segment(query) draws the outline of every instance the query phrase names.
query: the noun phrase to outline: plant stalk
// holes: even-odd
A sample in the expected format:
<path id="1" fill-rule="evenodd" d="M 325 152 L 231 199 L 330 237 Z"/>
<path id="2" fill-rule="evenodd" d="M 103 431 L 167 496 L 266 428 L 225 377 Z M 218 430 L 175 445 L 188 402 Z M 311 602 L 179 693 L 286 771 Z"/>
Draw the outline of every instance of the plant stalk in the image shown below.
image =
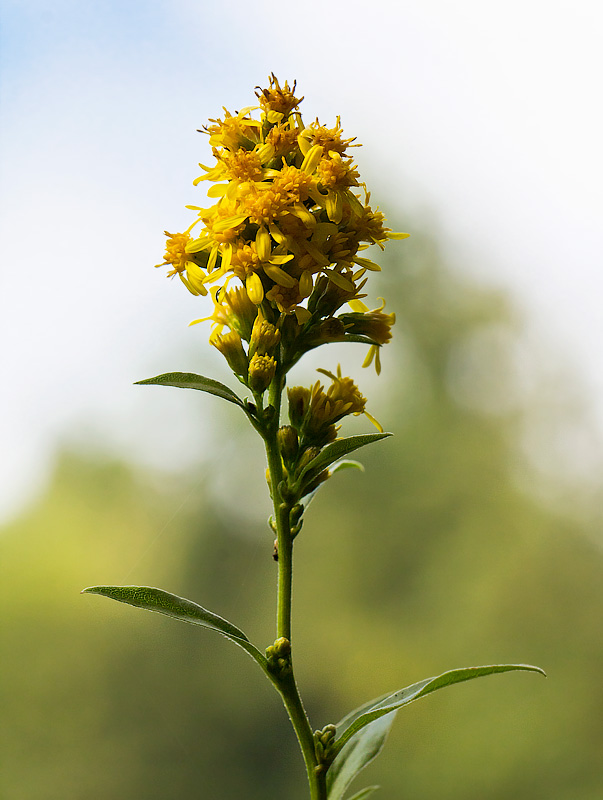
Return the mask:
<path id="1" fill-rule="evenodd" d="M 290 508 L 281 495 L 280 485 L 283 480 L 283 468 L 277 439 L 280 417 L 280 409 L 285 383 L 284 375 L 278 369 L 269 389 L 269 403 L 275 410 L 264 436 L 274 510 L 274 520 L 277 536 L 278 570 L 277 601 L 277 638 L 284 638 L 291 642 L 292 589 L 293 565 L 293 544 L 289 514 Z M 314 744 L 313 732 L 296 683 L 291 661 L 291 668 L 287 675 L 275 681 L 275 685 L 281 696 L 300 745 L 306 768 L 309 783 L 311 800 L 327 800 L 326 781 L 326 774 L 319 770 Z"/>

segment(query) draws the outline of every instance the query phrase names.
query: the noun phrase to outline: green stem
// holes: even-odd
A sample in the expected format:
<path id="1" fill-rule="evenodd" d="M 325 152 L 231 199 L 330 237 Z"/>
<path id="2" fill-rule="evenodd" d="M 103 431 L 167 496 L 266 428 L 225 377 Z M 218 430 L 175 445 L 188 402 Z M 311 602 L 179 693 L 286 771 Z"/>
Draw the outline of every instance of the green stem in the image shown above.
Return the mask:
<path id="1" fill-rule="evenodd" d="M 277 438 L 280 416 L 280 410 L 285 381 L 284 375 L 278 369 L 269 389 L 269 403 L 274 409 L 274 415 L 267 426 L 264 437 L 269 471 L 274 509 L 274 518 L 277 534 L 278 569 L 277 608 L 277 638 L 283 637 L 291 642 L 292 582 L 293 568 L 293 542 L 289 517 L 290 507 L 281 495 L 280 485 L 283 480 L 283 468 Z M 325 772 L 317 771 L 318 763 L 314 746 L 313 732 L 298 689 L 291 664 L 291 671 L 285 676 L 274 681 L 281 696 L 296 734 L 303 755 L 309 782 L 311 800 L 327 800 Z"/>

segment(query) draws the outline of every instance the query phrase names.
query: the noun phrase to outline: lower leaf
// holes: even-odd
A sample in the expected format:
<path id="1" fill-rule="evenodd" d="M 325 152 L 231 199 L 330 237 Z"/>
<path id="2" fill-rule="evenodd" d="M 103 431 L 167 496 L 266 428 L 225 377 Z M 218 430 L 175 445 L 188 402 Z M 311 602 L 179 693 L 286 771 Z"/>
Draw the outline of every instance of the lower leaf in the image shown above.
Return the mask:
<path id="1" fill-rule="evenodd" d="M 191 601 L 157 588 L 140 586 L 97 586 L 84 589 L 82 593 L 98 594 L 136 607 L 161 613 L 183 621 L 195 624 L 212 629 L 229 639 L 246 651 L 262 668 L 266 674 L 270 677 L 265 656 L 253 645 L 241 630 L 225 619 Z"/>

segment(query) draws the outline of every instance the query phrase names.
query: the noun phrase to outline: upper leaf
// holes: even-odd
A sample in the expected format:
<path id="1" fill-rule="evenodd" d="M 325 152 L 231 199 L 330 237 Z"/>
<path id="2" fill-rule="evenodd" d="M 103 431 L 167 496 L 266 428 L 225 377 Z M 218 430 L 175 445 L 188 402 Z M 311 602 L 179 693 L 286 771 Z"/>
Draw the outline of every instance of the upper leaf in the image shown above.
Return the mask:
<path id="1" fill-rule="evenodd" d="M 84 589 L 83 593 L 98 594 L 136 607 L 161 613 L 189 623 L 197 624 L 214 630 L 237 644 L 256 660 L 256 661 L 268 675 L 266 658 L 248 639 L 246 635 L 238 628 L 228 621 L 191 601 L 157 588 L 140 586 L 97 586 Z"/>
<path id="2" fill-rule="evenodd" d="M 191 373 L 187 373 L 173 372 L 160 375 L 156 377 L 135 382 L 135 385 L 160 385 L 194 389 L 215 395 L 235 404 L 246 410 L 244 402 L 227 386 L 215 380 L 206 377 Z"/>
<path id="3" fill-rule="evenodd" d="M 347 742 L 367 725 L 411 702 L 446 686 L 492 674 L 514 671 L 531 671 L 547 675 L 541 668 L 523 664 L 506 664 L 502 665 L 491 665 L 458 669 L 449 671 L 438 676 L 421 681 L 388 696 L 384 699 L 378 699 L 364 712 L 354 716 L 356 712 L 352 712 L 353 720 L 334 743 L 332 751 L 336 753 L 340 752 Z"/>
<path id="4" fill-rule="evenodd" d="M 308 463 L 300 473 L 298 480 L 301 480 L 307 473 L 311 471 L 319 473 L 333 463 L 359 448 L 392 435 L 391 433 L 383 432 L 357 435 L 338 439 L 325 446 L 317 456 Z"/>
<path id="5" fill-rule="evenodd" d="M 333 475 L 340 471 L 348 469 L 356 469 L 362 472 L 366 471 L 361 463 L 354 460 L 348 459 L 342 459 L 334 464 L 330 469 L 328 474 Z"/>

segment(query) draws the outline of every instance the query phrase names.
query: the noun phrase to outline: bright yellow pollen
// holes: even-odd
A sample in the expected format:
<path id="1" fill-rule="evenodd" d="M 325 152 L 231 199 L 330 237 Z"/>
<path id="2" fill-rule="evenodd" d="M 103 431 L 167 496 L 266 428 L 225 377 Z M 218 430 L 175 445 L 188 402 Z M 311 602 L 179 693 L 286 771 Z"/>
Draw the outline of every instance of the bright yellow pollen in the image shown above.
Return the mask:
<path id="1" fill-rule="evenodd" d="M 222 156 L 219 156 L 223 162 L 226 169 L 226 178 L 244 181 L 256 181 L 261 179 L 263 171 L 261 162 L 258 154 L 254 151 L 249 151 L 241 148 L 234 153 L 226 153 Z"/>
<path id="2" fill-rule="evenodd" d="M 159 267 L 167 264 L 172 266 L 172 270 L 168 274 L 168 278 L 178 273 L 183 273 L 186 269 L 186 263 L 190 257 L 185 250 L 186 244 L 190 241 L 190 237 L 188 233 L 180 233 L 172 234 L 165 230 L 165 234 L 168 238 L 166 245 L 166 251 L 164 255 L 164 262 L 155 266 Z"/>
<path id="3" fill-rule="evenodd" d="M 318 174 L 320 182 L 323 186 L 328 188 L 357 186 L 358 182 L 359 174 L 353 166 L 351 162 L 338 158 L 322 159 L 318 167 Z"/>
<path id="4" fill-rule="evenodd" d="M 255 242 L 248 244 L 242 244 L 235 249 L 232 255 L 230 265 L 232 270 L 237 277 L 244 279 L 252 272 L 258 271 L 260 264 L 260 259 L 257 253 Z"/>

